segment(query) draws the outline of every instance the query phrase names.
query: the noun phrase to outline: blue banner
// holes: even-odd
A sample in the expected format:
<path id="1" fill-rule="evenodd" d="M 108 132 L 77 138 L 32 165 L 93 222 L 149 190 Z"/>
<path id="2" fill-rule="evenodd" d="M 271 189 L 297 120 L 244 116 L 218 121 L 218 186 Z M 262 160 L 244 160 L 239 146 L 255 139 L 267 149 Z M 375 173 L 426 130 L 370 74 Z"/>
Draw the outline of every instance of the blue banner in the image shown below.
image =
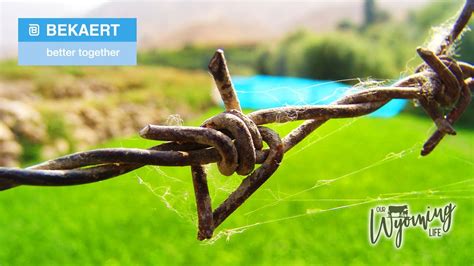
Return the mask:
<path id="1" fill-rule="evenodd" d="M 136 42 L 136 18 L 18 18 L 18 41 L 21 42 Z"/>
<path id="2" fill-rule="evenodd" d="M 136 57 L 137 23 L 136 18 L 18 18 L 18 65 L 136 65 Z"/>
<path id="3" fill-rule="evenodd" d="M 94 42 L 88 43 L 80 42 L 76 43 L 54 42 L 42 42 L 38 43 L 28 42 L 23 42 L 19 44 L 19 49 L 18 64 L 21 65 L 104 65 L 136 65 L 136 43 L 132 42 L 112 42 L 108 43 Z"/>

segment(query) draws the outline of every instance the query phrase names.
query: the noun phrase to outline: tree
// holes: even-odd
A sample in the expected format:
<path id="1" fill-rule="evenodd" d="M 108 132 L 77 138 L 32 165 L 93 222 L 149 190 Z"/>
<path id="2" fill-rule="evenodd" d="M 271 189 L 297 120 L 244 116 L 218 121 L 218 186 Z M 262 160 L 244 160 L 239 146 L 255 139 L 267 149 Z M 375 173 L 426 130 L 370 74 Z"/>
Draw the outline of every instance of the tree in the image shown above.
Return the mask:
<path id="1" fill-rule="evenodd" d="M 363 26 L 364 28 L 369 26 L 375 23 L 376 21 L 377 13 L 376 9 L 375 0 L 365 0 L 364 7 L 364 22 Z"/>

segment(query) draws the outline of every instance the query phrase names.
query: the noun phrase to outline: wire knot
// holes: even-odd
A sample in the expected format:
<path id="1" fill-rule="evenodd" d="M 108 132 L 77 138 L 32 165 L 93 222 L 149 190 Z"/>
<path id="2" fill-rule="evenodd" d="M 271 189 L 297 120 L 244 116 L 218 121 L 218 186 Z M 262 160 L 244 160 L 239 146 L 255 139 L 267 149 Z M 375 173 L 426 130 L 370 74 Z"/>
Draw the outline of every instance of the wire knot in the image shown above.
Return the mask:
<path id="1" fill-rule="evenodd" d="M 456 132 L 452 126 L 454 122 L 458 120 L 469 104 L 471 99 L 471 94 L 468 83 L 472 75 L 472 66 L 464 63 L 459 63 L 451 57 L 446 55 L 437 55 L 430 50 L 421 47 L 416 50 L 424 63 L 417 68 L 415 72 L 423 74 L 425 80 L 422 84 L 421 92 L 422 96 L 418 99 L 421 105 L 430 116 L 435 123 L 438 129 L 428 140 L 425 144 L 421 153 L 423 155 L 429 154 L 438 144 L 445 134 L 456 135 Z"/>
<path id="2" fill-rule="evenodd" d="M 219 171 L 224 175 L 230 175 L 236 172 L 240 175 L 246 175 L 250 173 L 254 170 L 256 161 L 256 150 L 260 150 L 263 148 L 262 137 L 258 128 L 254 122 L 238 110 L 233 109 L 219 114 L 206 120 L 202 125 L 202 127 L 215 129 L 220 131 L 232 140 L 232 142 L 235 147 L 230 153 L 222 154 L 223 158 L 218 163 Z"/>
<path id="3" fill-rule="evenodd" d="M 456 60 L 447 56 L 437 56 L 431 53 L 427 53 L 428 50 L 424 50 L 423 59 L 427 58 L 426 55 L 430 56 L 429 57 L 428 61 L 418 66 L 414 73 L 424 72 L 424 76 L 428 79 L 422 88 L 422 92 L 427 101 L 433 101 L 443 108 L 450 108 L 454 107 L 460 98 L 461 92 L 461 84 L 464 82 L 463 77 L 464 75 L 462 70 Z"/>

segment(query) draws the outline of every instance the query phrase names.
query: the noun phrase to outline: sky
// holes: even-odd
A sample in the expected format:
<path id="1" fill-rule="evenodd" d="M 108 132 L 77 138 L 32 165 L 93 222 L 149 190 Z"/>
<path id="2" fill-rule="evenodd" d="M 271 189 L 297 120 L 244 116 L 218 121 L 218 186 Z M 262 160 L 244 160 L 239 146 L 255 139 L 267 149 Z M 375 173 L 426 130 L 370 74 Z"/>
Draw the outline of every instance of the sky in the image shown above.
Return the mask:
<path id="1" fill-rule="evenodd" d="M 20 3 L 24 3 L 29 4 L 27 3 L 36 4 L 41 4 L 45 3 L 50 4 L 60 4 L 63 9 L 63 5 L 67 10 L 64 11 L 70 12 L 74 12 L 81 13 L 86 12 L 95 8 L 99 6 L 105 2 L 108 2 L 105 0 L 82 0 L 78 1 L 78 0 L 67 1 L 51 0 L 47 1 L 41 0 L 15 0 L 17 1 L 9 0 L 0 0 L 1 3 L 3 4 Z M 64 3 L 68 3 L 65 6 Z"/>

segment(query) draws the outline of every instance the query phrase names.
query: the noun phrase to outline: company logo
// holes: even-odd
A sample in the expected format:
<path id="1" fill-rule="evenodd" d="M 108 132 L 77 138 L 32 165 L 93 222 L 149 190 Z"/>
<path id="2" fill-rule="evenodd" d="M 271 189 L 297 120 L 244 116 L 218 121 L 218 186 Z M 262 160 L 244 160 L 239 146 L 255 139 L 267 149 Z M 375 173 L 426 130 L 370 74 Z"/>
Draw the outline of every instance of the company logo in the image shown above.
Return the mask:
<path id="1" fill-rule="evenodd" d="M 137 24 L 135 18 L 18 18 L 18 61 L 19 65 L 136 65 L 136 52 Z"/>
<path id="2" fill-rule="evenodd" d="M 121 24 L 111 24 L 107 23 L 103 24 L 76 24 L 78 23 L 70 24 L 66 24 L 63 23 L 59 24 L 47 24 L 46 27 L 47 28 L 46 35 L 49 36 L 64 36 L 62 37 L 70 36 L 95 36 L 93 37 L 102 36 L 117 36 L 118 30 Z"/>
<path id="3" fill-rule="evenodd" d="M 394 238 L 394 243 L 396 248 L 400 248 L 403 242 L 405 229 L 413 227 L 419 227 L 427 232 L 429 238 L 438 238 L 448 233 L 452 226 L 456 205 L 452 203 L 449 203 L 442 207 L 436 207 L 432 208 L 428 206 L 425 212 L 414 214 L 410 214 L 408 205 L 400 205 L 378 206 L 370 210 L 369 219 L 369 238 L 371 244 L 375 244 L 384 236 L 388 239 Z"/>
<path id="4" fill-rule="evenodd" d="M 40 26 L 37 24 L 29 24 L 28 28 L 28 32 L 30 36 L 39 36 L 40 32 Z"/>

